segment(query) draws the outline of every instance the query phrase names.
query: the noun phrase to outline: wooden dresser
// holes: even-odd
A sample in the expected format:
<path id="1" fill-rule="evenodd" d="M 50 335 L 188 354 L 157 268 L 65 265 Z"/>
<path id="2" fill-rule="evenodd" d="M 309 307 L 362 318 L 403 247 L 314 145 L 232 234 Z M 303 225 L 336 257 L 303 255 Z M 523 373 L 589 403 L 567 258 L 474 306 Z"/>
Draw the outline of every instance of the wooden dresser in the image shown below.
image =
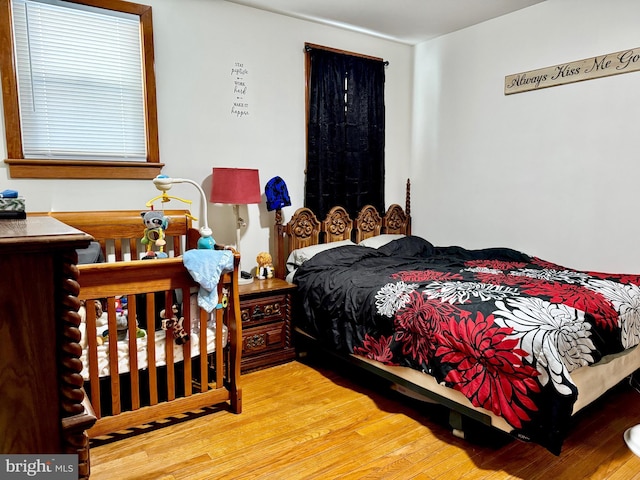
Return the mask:
<path id="1" fill-rule="evenodd" d="M 242 371 L 247 372 L 290 361 L 295 357 L 295 350 L 293 345 L 291 312 L 292 304 L 292 296 L 295 286 L 283 280 L 274 278 L 262 280 L 256 279 L 250 284 L 239 285 L 240 308 L 241 312 L 243 344 L 242 351 Z"/>
<path id="2" fill-rule="evenodd" d="M 77 295 L 79 291 L 76 248 L 86 248 L 93 237 L 49 217 L 28 217 L 24 220 L 0 220 L 0 373 L 0 452 L 6 454 L 79 454 L 79 478 L 89 478 L 89 446 L 85 430 L 91 427 L 96 419 L 84 396 L 80 357 L 81 352 Z"/>

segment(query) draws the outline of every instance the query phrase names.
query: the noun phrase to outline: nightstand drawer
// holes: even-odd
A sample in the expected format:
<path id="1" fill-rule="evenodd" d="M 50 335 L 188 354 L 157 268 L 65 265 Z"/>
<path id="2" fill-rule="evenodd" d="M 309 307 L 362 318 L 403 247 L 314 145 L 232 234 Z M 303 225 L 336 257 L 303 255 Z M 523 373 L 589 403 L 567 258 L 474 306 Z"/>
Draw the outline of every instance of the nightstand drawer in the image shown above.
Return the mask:
<path id="1" fill-rule="evenodd" d="M 249 284 L 240 285 L 239 289 L 240 303 L 240 313 L 242 320 L 243 339 L 242 346 L 242 364 L 241 369 L 244 373 L 291 361 L 295 356 L 295 349 L 292 343 L 291 316 L 291 303 L 295 285 L 275 279 L 257 280 Z"/>
<path id="2" fill-rule="evenodd" d="M 271 323 L 261 326 L 243 330 L 243 355 L 249 355 L 258 353 L 269 350 L 285 348 L 285 341 L 286 335 L 285 328 L 286 326 L 284 320 L 279 322 Z"/>
<path id="3" fill-rule="evenodd" d="M 288 295 L 271 295 L 271 296 L 249 300 L 242 300 L 240 308 L 243 325 L 243 329 L 266 322 L 272 322 L 277 320 L 281 320 L 286 318 L 288 311 Z"/>

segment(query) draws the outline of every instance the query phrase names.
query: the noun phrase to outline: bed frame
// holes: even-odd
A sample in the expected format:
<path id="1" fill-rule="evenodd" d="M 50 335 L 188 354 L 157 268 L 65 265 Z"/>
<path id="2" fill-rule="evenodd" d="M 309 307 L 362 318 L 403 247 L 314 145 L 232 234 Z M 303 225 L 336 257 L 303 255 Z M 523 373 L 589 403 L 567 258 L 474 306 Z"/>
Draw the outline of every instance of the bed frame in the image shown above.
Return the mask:
<path id="1" fill-rule="evenodd" d="M 297 209 L 288 223 L 282 224 L 282 212 L 276 211 L 275 227 L 277 276 L 282 279 L 286 275 L 285 264 L 290 253 L 295 249 L 317 244 L 345 240 L 358 241 L 381 234 L 411 234 L 410 199 L 410 183 L 408 179 L 406 187 L 406 205 L 404 210 L 398 205 L 393 203 L 382 216 L 370 205 L 364 207 L 353 222 L 343 207 L 333 207 L 324 220 L 320 221 L 311 210 L 305 207 Z M 471 428 L 474 422 L 509 433 L 514 429 L 503 419 L 487 410 L 476 407 L 461 393 L 437 383 L 433 377 L 407 367 L 391 366 L 353 354 L 346 355 L 323 348 L 313 336 L 294 325 L 296 335 L 296 349 L 299 355 L 305 355 L 306 351 L 321 350 L 323 355 L 333 357 L 373 374 L 395 390 L 410 397 L 443 405 L 449 410 L 449 424 L 455 437 L 465 438 L 465 428 Z M 634 374 L 640 364 L 640 348 L 635 348 L 625 355 L 609 359 L 596 366 L 584 367 L 571 373 L 580 393 L 573 409 L 573 415 L 594 401 L 603 393 Z"/>
<path id="2" fill-rule="evenodd" d="M 238 291 L 238 276 L 239 254 L 234 252 L 234 272 L 223 274 L 218 286 L 219 298 L 226 292 L 229 304 L 215 310 L 215 352 L 191 356 L 191 340 L 180 347 L 174 347 L 174 336 L 171 330 L 164 332 L 164 354 L 166 365 L 156 366 L 155 324 L 158 307 L 170 311 L 177 292 L 181 292 L 185 331 L 191 332 L 190 318 L 200 318 L 200 345 L 205 339 L 210 314 L 196 306 L 198 312 L 192 312 L 189 299 L 199 286 L 191 277 L 178 256 L 187 249 L 194 248 L 200 233 L 193 228 L 189 212 L 185 210 L 163 211 L 170 220 L 166 233 L 168 259 L 138 260 L 146 249 L 140 242 L 144 230 L 140 211 L 49 212 L 32 215 L 48 215 L 89 234 L 99 243 L 105 263 L 78 265 L 80 290 L 78 297 L 86 306 L 86 338 L 89 378 L 83 383 L 98 421 L 88 432 L 90 439 L 219 404 L 226 404 L 232 412 L 242 413 L 242 391 L 240 385 L 240 371 L 242 338 Z M 110 375 L 100 377 L 97 367 L 98 337 L 95 308 L 90 308 L 91 300 L 99 300 L 105 305 L 109 331 L 116 331 L 116 299 L 128 298 L 129 319 L 136 318 L 136 314 L 146 313 L 146 324 L 148 344 L 146 351 L 148 367 L 138 368 L 138 355 L 128 355 L 129 373 L 118 372 L 118 346 L 122 341 L 109 341 L 107 345 Z M 136 322 L 128 321 L 128 351 L 138 352 Z M 174 362 L 175 348 L 181 348 L 184 361 Z M 225 335 L 228 343 L 223 345 Z"/>

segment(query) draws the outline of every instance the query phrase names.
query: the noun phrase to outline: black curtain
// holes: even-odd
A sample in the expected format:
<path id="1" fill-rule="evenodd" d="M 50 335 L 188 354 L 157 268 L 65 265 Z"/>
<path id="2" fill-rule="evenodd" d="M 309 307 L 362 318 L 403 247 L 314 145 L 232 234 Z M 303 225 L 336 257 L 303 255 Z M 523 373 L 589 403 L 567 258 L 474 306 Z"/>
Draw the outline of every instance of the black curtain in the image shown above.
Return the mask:
<path id="1" fill-rule="evenodd" d="M 330 208 L 336 205 L 342 205 L 353 218 L 364 205 L 370 204 L 384 212 L 384 177 L 385 117 L 384 96 L 385 66 L 382 61 L 317 49 L 313 49 L 306 53 L 310 55 L 308 145 L 305 198 L 305 205 L 314 211 L 319 218 L 323 219 Z"/>

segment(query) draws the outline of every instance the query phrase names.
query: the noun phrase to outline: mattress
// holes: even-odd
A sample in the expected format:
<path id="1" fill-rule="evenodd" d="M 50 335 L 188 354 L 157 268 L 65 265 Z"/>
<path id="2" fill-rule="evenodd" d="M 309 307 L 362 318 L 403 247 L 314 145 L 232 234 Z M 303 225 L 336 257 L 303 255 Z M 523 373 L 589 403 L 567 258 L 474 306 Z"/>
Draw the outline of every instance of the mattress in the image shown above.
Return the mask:
<path id="1" fill-rule="evenodd" d="M 193 358 L 201 354 L 200 337 L 199 328 L 192 328 L 189 345 L 177 345 L 172 332 L 161 330 L 155 332 L 155 366 L 165 366 L 167 362 L 167 341 L 173 346 L 173 359 L 174 363 L 182 361 L 184 357 L 184 349 L 191 345 L 190 357 Z M 98 375 L 102 377 L 109 376 L 111 372 L 109 357 L 109 343 L 97 346 Z M 126 373 L 130 371 L 130 361 L 129 340 L 125 339 L 117 342 L 118 348 L 118 373 Z M 150 347 L 149 337 L 145 334 L 144 338 L 136 338 L 137 350 L 137 369 L 148 369 L 148 347 Z M 213 353 L 216 348 L 216 322 L 209 322 L 206 334 L 207 340 L 206 353 Z M 84 346 L 80 357 L 83 364 L 82 376 L 85 380 L 89 380 L 89 356 L 88 347 Z M 226 346 L 228 339 L 228 328 L 223 324 L 223 334 L 222 345 Z M 81 323 L 80 328 L 83 338 L 85 337 L 85 324 Z M 98 327 L 98 335 L 106 327 Z"/>
<path id="2" fill-rule="evenodd" d="M 415 369 L 415 382 L 431 377 L 429 390 L 444 388 L 455 393 L 457 403 L 485 409 L 507 423 L 503 429 L 522 439 L 539 443 L 558 454 L 572 414 L 597 398 L 640 366 L 636 345 L 640 342 L 640 276 L 577 271 L 505 247 L 469 251 L 460 247 L 435 247 L 423 238 L 406 236 L 376 248 L 359 245 L 345 245 L 315 253 L 297 268 L 294 279 L 298 286 L 295 318 L 298 327 L 316 338 L 328 349 L 376 361 L 389 371 L 399 371 L 406 367 Z"/>

